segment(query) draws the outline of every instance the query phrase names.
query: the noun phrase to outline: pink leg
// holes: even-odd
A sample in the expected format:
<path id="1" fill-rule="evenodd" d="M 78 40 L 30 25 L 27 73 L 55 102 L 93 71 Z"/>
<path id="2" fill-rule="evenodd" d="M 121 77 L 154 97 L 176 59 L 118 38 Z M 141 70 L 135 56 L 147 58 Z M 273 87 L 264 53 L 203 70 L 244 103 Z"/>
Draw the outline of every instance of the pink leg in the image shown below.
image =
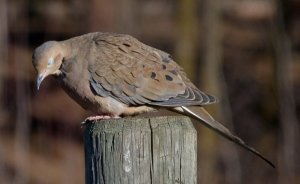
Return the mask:
<path id="1" fill-rule="evenodd" d="M 85 123 L 97 120 L 113 119 L 117 119 L 121 117 L 120 116 L 116 116 L 102 115 L 98 115 L 96 116 L 91 116 L 86 118 L 81 124 L 84 125 Z"/>

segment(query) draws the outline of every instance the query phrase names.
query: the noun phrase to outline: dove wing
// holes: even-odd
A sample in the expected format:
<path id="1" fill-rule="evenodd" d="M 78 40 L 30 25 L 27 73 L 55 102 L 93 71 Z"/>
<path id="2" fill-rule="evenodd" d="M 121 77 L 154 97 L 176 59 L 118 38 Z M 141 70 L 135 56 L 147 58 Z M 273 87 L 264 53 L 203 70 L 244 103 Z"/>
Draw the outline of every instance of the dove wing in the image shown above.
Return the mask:
<path id="1" fill-rule="evenodd" d="M 202 105 L 216 102 L 216 98 L 204 93 L 195 87 L 188 79 L 182 69 L 172 59 L 169 54 L 146 45 L 129 35 L 111 34 L 102 34 L 94 36 L 93 40 L 94 48 L 93 54 L 95 59 L 89 63 L 90 80 L 90 85 L 94 93 L 104 97 L 109 96 L 127 105 L 141 105 L 146 104 L 160 106 L 174 107 L 184 105 Z"/>

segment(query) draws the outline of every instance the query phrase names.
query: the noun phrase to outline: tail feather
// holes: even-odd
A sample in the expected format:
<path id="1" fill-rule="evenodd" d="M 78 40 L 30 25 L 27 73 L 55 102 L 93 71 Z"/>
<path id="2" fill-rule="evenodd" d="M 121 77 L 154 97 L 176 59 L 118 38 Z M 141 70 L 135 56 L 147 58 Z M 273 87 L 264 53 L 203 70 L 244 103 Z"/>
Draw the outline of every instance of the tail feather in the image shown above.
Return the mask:
<path id="1" fill-rule="evenodd" d="M 247 150 L 248 150 L 256 155 L 262 159 L 274 168 L 275 168 L 275 165 L 265 157 L 256 150 L 248 145 L 240 138 L 234 135 L 224 126 L 220 123 L 215 120 L 214 119 L 203 107 L 196 108 L 198 109 L 197 114 L 185 106 L 181 106 L 181 107 L 185 114 L 197 120 L 200 120 L 206 126 L 211 129 L 215 131 L 229 140 L 234 142 Z"/>

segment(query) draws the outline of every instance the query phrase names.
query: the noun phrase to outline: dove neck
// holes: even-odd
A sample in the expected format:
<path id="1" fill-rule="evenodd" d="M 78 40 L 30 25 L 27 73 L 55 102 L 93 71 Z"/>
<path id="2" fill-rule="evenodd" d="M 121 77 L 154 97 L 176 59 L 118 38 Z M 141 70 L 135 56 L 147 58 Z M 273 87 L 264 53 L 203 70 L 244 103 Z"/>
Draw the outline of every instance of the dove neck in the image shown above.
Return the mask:
<path id="1" fill-rule="evenodd" d="M 71 57 L 72 53 L 72 48 L 71 50 L 70 44 L 66 43 L 68 42 L 63 41 L 61 43 L 60 41 L 61 47 L 61 51 L 63 55 L 64 59 L 69 59 L 67 58 Z"/>

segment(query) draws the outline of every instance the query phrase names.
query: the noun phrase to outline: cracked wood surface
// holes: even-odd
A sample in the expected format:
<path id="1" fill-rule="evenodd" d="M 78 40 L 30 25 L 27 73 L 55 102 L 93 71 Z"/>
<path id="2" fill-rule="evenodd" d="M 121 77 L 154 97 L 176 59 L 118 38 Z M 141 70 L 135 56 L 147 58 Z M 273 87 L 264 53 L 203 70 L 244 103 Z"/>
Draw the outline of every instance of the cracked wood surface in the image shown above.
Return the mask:
<path id="1" fill-rule="evenodd" d="M 167 117 L 143 118 L 131 118 L 104 120 L 92 123 L 88 123 L 85 129 L 85 149 L 86 171 L 86 184 L 161 184 L 196 184 L 197 162 L 197 134 L 192 123 L 189 118 L 182 116 L 165 116 Z"/>

